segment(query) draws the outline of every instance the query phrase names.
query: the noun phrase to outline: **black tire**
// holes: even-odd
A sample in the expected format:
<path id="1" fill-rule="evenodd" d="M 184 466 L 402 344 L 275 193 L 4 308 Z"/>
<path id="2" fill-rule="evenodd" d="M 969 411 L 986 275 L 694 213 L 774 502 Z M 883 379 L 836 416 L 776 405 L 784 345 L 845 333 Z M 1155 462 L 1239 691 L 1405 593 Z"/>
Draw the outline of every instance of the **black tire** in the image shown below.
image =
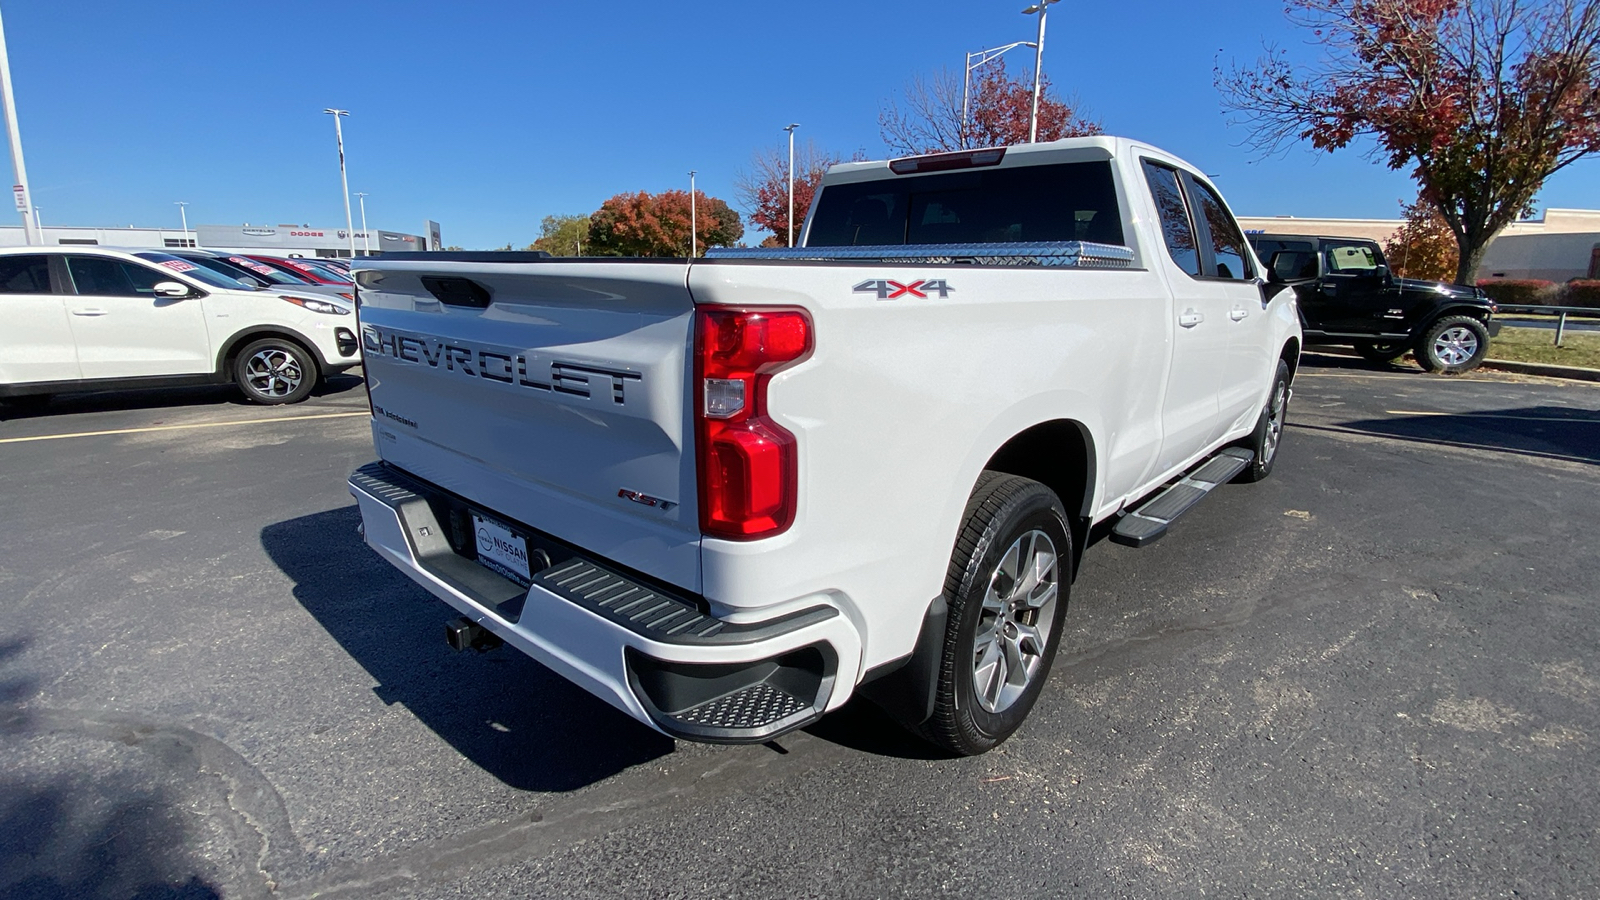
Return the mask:
<path id="1" fill-rule="evenodd" d="M 1258 482 L 1271 475 L 1281 444 L 1282 434 L 1291 397 L 1289 369 L 1287 362 L 1280 359 L 1276 369 L 1273 384 L 1254 431 L 1241 445 L 1255 453 L 1254 461 L 1235 477 L 1235 482 L 1250 483 Z"/>
<path id="2" fill-rule="evenodd" d="M 1463 315 L 1441 317 L 1428 327 L 1414 349 L 1417 361 L 1425 371 L 1443 374 L 1461 374 L 1477 368 L 1487 356 L 1490 340 L 1486 327 L 1475 317 Z"/>
<path id="3" fill-rule="evenodd" d="M 1358 355 L 1370 362 L 1381 364 L 1386 364 L 1405 354 L 1410 348 L 1403 342 L 1358 342 L 1353 345 Z"/>
<path id="4" fill-rule="evenodd" d="M 1046 680 L 1055 655 L 1069 597 L 1073 547 L 1065 511 L 1055 493 L 1038 482 L 1008 474 L 984 472 L 970 498 L 947 572 L 945 595 L 949 611 L 936 688 L 933 716 L 919 729 L 923 737 L 959 756 L 984 753 L 1007 739 L 1025 720 Z M 1013 562 L 1012 551 L 1017 550 L 1016 562 L 1035 561 L 1040 576 L 1029 589 L 1027 578 L 1003 571 L 1002 565 Z M 977 682 L 985 659 L 992 659 L 982 697 Z M 1053 560 L 1046 568 L 1043 554 L 1053 550 Z M 983 644 L 980 628 L 989 636 Z"/>
<path id="5" fill-rule="evenodd" d="M 240 350 L 234 361 L 233 372 L 235 382 L 249 401 L 265 405 L 278 405 L 298 402 L 308 397 L 321 376 L 312 354 L 296 342 L 283 338 L 272 337 L 254 341 Z"/>

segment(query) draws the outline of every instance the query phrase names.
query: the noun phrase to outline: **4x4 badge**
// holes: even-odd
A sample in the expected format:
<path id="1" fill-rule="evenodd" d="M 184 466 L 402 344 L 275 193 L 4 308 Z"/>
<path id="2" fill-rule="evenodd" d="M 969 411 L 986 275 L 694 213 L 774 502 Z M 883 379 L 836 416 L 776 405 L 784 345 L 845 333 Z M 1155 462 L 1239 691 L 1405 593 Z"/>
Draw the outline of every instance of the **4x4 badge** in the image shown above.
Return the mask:
<path id="1" fill-rule="evenodd" d="M 921 299 L 925 299 L 936 293 L 940 299 L 946 299 L 953 290 L 944 279 L 914 281 L 906 283 L 883 279 L 864 280 L 853 287 L 855 293 L 872 293 L 880 300 L 890 300 L 908 296 Z"/>

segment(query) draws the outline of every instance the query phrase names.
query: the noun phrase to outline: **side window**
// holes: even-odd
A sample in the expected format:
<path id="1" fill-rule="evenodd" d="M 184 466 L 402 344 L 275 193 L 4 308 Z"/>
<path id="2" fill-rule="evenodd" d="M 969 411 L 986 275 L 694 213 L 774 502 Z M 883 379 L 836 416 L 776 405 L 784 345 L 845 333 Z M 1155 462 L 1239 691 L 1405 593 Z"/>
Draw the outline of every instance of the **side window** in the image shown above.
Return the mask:
<path id="1" fill-rule="evenodd" d="M 115 259 L 100 257 L 73 256 L 68 258 L 68 268 L 78 295 L 117 296 L 154 296 L 154 285 L 166 279 L 158 272 L 149 268 Z"/>
<path id="2" fill-rule="evenodd" d="M 1253 277 L 1245 249 L 1245 241 L 1236 224 L 1218 195 L 1209 186 L 1192 179 L 1191 184 L 1196 188 L 1195 199 L 1200 208 L 1209 232 L 1212 252 L 1216 266 L 1215 277 L 1241 280 Z"/>
<path id="3" fill-rule="evenodd" d="M 1328 272 L 1336 274 L 1359 275 L 1374 275 L 1378 264 L 1375 248 L 1370 245 L 1358 244 L 1344 244 L 1342 245 L 1326 245 L 1324 250 L 1325 262 Z"/>
<path id="4" fill-rule="evenodd" d="M 1199 276 L 1201 269 L 1196 240 L 1188 209 L 1175 171 L 1148 161 L 1143 161 L 1143 168 L 1159 215 L 1164 241 L 1170 256 L 1177 265 L 1192 276 Z"/>
<path id="5" fill-rule="evenodd" d="M 0 256 L 0 293 L 21 294 L 46 294 L 51 293 L 48 258 L 43 255 L 27 255 L 23 256 Z"/>

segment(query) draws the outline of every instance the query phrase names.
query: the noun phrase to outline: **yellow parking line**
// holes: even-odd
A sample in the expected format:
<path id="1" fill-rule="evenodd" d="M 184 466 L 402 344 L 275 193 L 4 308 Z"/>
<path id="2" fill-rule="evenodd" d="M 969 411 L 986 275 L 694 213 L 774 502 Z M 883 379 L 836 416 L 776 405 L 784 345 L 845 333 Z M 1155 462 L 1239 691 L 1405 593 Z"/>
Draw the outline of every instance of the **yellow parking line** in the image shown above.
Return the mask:
<path id="1" fill-rule="evenodd" d="M 1555 417 L 1547 416 L 1541 417 L 1483 413 L 1454 413 L 1435 411 L 1384 410 L 1386 414 L 1400 416 L 1418 416 L 1425 417 L 1448 416 L 1458 416 L 1468 419 L 1500 419 L 1522 421 L 1584 423 L 1593 424 L 1591 420 L 1573 418 L 1569 417 Z"/>
<path id="2" fill-rule="evenodd" d="M 166 431 L 239 426 L 285 422 L 357 417 L 370 417 L 370 412 L 346 412 L 309 415 L 279 417 L 220 422 L 167 425 L 73 433 L 52 434 L 6 438 L 0 438 L 0 444 L 18 443 L 98 436 L 134 434 Z"/>

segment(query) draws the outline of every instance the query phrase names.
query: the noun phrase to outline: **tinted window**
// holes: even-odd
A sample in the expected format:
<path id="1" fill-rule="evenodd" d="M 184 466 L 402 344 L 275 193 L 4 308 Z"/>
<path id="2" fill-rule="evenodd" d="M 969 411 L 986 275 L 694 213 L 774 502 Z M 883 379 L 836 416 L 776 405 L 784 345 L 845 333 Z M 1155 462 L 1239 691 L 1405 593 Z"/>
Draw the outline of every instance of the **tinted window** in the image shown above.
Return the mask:
<path id="1" fill-rule="evenodd" d="M 25 256 L 0 256 L 0 293 L 51 293 L 48 260 L 46 256 L 37 255 Z"/>
<path id="2" fill-rule="evenodd" d="M 187 277 L 217 288 L 228 290 L 254 290 L 253 286 L 247 285 L 229 276 L 198 266 L 193 261 L 158 252 L 140 252 L 135 255 L 175 272 L 182 273 Z"/>
<path id="3" fill-rule="evenodd" d="M 1251 241 L 1259 258 L 1272 267 L 1279 278 L 1286 280 L 1308 279 L 1318 277 L 1315 250 L 1311 241 L 1284 240 L 1257 238 Z M 1274 262 L 1275 254 L 1283 253 Z"/>
<path id="4" fill-rule="evenodd" d="M 1324 248 L 1324 256 L 1328 272 L 1334 274 L 1373 275 L 1379 263 L 1376 246 L 1368 244 L 1326 244 Z"/>
<path id="5" fill-rule="evenodd" d="M 1254 274 L 1246 260 L 1245 241 L 1242 234 L 1220 198 L 1207 185 L 1191 180 L 1196 189 L 1194 198 L 1202 213 L 1210 235 L 1210 241 L 1216 269 L 1212 274 L 1219 278 L 1246 279 Z"/>
<path id="6" fill-rule="evenodd" d="M 289 273 L 253 259 L 241 256 L 229 256 L 226 261 L 274 284 L 308 284 L 310 280 L 299 275 Z"/>
<path id="7" fill-rule="evenodd" d="M 806 242 L 807 246 L 827 246 L 1068 241 L 1089 241 L 1121 245 L 1125 241 L 1109 162 L 1090 162 L 997 169 L 980 169 L 829 186 L 821 193 Z"/>
<path id="8" fill-rule="evenodd" d="M 81 295 L 114 296 L 154 296 L 154 285 L 166 279 L 158 272 L 146 267 L 110 258 L 74 256 L 68 258 L 68 267 L 77 293 Z"/>
<path id="9" fill-rule="evenodd" d="M 1194 232 L 1186 202 L 1174 170 L 1145 161 L 1143 167 L 1160 219 L 1164 241 L 1170 256 L 1177 265 L 1192 276 L 1199 276 L 1201 269 Z"/>

